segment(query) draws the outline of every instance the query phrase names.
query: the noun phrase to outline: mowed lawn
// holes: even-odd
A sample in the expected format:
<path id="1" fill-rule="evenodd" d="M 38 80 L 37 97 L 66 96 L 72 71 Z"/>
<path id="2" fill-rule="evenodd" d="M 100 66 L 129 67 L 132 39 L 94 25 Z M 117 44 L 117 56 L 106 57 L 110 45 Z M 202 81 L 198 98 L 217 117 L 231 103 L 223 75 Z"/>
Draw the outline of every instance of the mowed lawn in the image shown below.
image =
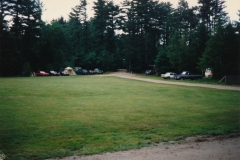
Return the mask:
<path id="1" fill-rule="evenodd" d="M 179 140 L 187 136 L 202 135 L 217 135 L 235 133 L 240 133 L 240 92 L 214 89 L 158 84 L 153 83 L 119 78 L 115 77 L 85 76 L 71 76 L 67 77 L 39 77 L 17 78 L 0 78 L 0 150 L 10 159 L 41 159 L 66 156 L 75 154 L 80 155 L 123 150 L 142 147 L 153 143 L 157 143 L 162 141 Z"/>

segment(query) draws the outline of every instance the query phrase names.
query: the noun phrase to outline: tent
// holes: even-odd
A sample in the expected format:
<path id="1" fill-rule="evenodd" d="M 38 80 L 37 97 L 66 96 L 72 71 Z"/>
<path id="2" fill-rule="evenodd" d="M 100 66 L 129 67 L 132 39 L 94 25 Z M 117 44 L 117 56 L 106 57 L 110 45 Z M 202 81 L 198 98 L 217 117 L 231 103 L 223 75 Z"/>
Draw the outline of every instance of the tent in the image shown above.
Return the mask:
<path id="1" fill-rule="evenodd" d="M 66 67 L 68 68 L 65 68 L 65 72 L 69 74 L 70 75 L 76 75 L 76 73 L 72 70 L 74 69 L 70 67 Z"/>

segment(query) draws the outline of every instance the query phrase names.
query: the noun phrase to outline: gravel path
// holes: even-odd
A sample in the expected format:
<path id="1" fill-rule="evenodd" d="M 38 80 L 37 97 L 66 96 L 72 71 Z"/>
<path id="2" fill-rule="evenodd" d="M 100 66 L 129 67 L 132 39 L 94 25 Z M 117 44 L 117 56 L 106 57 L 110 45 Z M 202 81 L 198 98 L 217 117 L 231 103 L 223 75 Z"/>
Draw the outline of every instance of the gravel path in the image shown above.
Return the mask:
<path id="1" fill-rule="evenodd" d="M 204 84 L 192 83 L 180 82 L 176 80 L 176 82 L 165 80 L 157 80 L 145 78 L 142 78 L 138 77 L 134 74 L 129 73 L 125 72 L 117 72 L 107 75 L 102 75 L 105 76 L 115 76 L 123 78 L 133 79 L 135 80 L 146 81 L 156 83 L 171 84 L 175 85 L 190 86 L 202 87 L 209 88 L 219 89 L 226 90 L 233 90 L 240 91 L 240 87 L 235 86 L 223 85 Z"/>
<path id="2" fill-rule="evenodd" d="M 85 156 L 75 156 L 67 157 L 57 160 L 238 160 L 240 156 L 240 139 L 239 135 L 230 135 L 228 136 L 207 137 L 202 136 L 198 137 L 189 137 L 183 140 L 184 141 L 174 142 L 174 141 L 166 143 L 160 143 L 149 147 L 145 147 L 140 149 L 136 149 L 111 153 L 107 153 Z"/>

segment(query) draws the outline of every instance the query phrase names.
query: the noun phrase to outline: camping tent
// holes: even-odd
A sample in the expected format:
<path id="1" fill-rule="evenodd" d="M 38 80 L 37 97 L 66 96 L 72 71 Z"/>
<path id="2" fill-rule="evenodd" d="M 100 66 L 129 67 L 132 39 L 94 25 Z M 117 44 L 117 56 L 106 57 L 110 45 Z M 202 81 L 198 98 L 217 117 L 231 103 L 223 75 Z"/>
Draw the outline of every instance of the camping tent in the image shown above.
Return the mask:
<path id="1" fill-rule="evenodd" d="M 70 75 L 76 75 L 76 73 L 72 70 L 74 69 L 70 67 L 66 67 L 68 68 L 65 68 L 65 72 L 69 74 Z"/>

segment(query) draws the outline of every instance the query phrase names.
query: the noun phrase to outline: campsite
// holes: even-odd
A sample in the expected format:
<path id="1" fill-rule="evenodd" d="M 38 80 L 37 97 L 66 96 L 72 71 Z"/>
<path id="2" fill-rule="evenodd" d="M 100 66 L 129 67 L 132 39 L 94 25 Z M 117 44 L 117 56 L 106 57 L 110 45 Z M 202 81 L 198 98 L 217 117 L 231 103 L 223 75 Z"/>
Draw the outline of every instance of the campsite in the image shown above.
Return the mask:
<path id="1" fill-rule="evenodd" d="M 240 105 L 239 101 L 240 93 L 240 9 L 235 7 L 240 5 L 239 0 L 107 0 L 5 0 L 1 0 L 0 5 L 0 160 L 23 160 L 82 159 L 89 155 L 98 159 L 109 159 L 106 157 L 98 158 L 99 154 L 112 154 L 111 160 L 118 157 L 114 155 L 124 152 L 130 153 L 134 150 L 147 150 L 153 146 L 163 146 L 165 151 L 173 155 L 168 144 L 178 144 L 192 138 L 201 141 L 208 138 L 217 146 L 207 144 L 202 150 L 213 151 L 223 147 L 231 148 L 216 152 L 217 156 L 205 154 L 200 159 L 213 159 L 217 157 L 229 159 L 240 156 L 235 150 L 234 140 L 240 141 Z M 199 144 L 191 143 L 184 152 L 190 153 Z M 218 146 L 219 137 L 224 137 L 223 143 Z M 138 160 L 151 158 L 142 154 Z M 134 158 L 129 155 L 126 159 Z"/>
<path id="2" fill-rule="evenodd" d="M 109 75 L 105 76 L 102 75 L 98 76 L 69 76 L 65 78 L 57 77 L 48 77 L 36 78 L 32 77 L 12 78 L 4 78 L 0 79 L 1 110 L 0 114 L 1 130 L 0 134 L 1 140 L 1 150 L 5 155 L 11 159 L 42 159 L 62 157 L 77 155 L 88 155 L 106 152 L 113 152 L 126 150 L 134 148 L 139 148 L 156 143 L 182 140 L 185 137 L 201 135 L 227 135 L 231 133 L 239 133 L 239 91 L 226 90 L 196 87 L 190 87 L 167 84 L 159 84 L 130 79 L 125 79 Z"/>

